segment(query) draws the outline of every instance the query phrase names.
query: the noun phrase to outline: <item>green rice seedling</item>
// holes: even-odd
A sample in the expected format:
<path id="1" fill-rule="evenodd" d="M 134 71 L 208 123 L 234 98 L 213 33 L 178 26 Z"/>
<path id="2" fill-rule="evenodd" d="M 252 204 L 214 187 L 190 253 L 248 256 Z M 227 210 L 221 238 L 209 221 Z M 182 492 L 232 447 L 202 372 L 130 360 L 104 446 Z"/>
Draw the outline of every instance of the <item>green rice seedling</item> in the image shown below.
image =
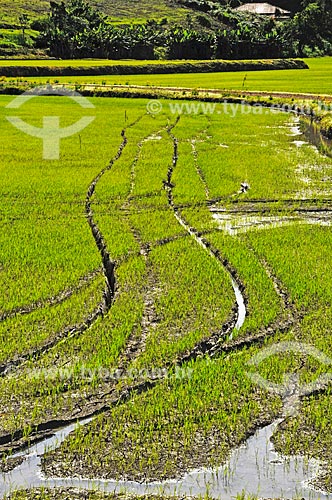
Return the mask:
<path id="1" fill-rule="evenodd" d="M 130 377 L 130 369 L 155 385 L 152 389 L 108 410 L 85 428 L 76 431 L 44 461 L 47 472 L 52 472 L 55 460 L 57 474 L 145 480 L 179 476 L 193 468 L 223 464 L 232 448 L 243 441 L 259 427 L 271 422 L 282 412 L 282 400 L 259 387 L 248 376 L 250 359 L 264 348 L 286 340 L 308 343 L 330 356 L 329 336 L 331 317 L 330 227 L 298 220 L 300 211 L 329 209 L 328 181 L 319 179 L 330 175 L 331 161 L 307 146 L 297 147 L 290 135 L 293 121 L 287 114 L 267 112 L 259 115 L 253 108 L 225 105 L 222 113 L 181 115 L 179 122 L 165 99 L 161 115 L 146 114 L 147 100 L 94 99 L 95 126 L 63 142 L 60 161 L 41 161 L 41 144 L 34 138 L 30 143 L 5 121 L 0 125 L 9 138 L 1 162 L 4 231 L 0 270 L 0 290 L 5 295 L 0 310 L 12 312 L 0 325 L 3 342 L 0 357 L 4 361 L 32 347 L 41 347 L 66 325 L 80 321 L 101 301 L 105 280 L 101 272 L 88 284 L 58 304 L 49 302 L 101 266 L 101 257 L 87 223 L 85 201 L 92 180 L 99 177 L 89 204 L 114 267 L 115 288 L 111 308 L 78 335 L 67 335 L 38 357 L 24 360 L 0 380 L 1 438 L 20 432 L 26 442 L 35 432 L 36 426 L 62 417 L 73 418 L 105 407 L 130 385 L 141 382 L 141 377 Z M 297 421 L 290 419 L 275 438 L 279 449 L 320 456 L 319 432 L 326 448 L 329 444 L 328 393 L 302 400 Z M 280 384 L 288 373 L 297 373 L 301 383 L 307 383 L 327 372 L 314 357 L 290 353 L 269 356 L 256 370 L 269 381 Z M 44 114 L 66 114 L 62 125 L 71 123 L 81 115 L 75 104 L 58 97 L 44 97 L 44 109 L 34 101 L 21 110 L 23 118 L 40 127 Z M 295 219 L 285 226 L 256 229 L 252 223 L 230 235 L 212 216 L 210 209 L 220 210 L 234 218 L 286 215 Z M 234 315 L 235 298 L 230 277 L 231 269 L 244 287 L 248 313 L 243 327 L 230 339 L 221 333 Z M 179 367 L 179 360 L 193 353 L 194 347 L 214 338 L 217 345 L 212 361 L 207 356 Z M 15 308 L 31 305 L 31 314 L 15 315 Z M 4 108 L 10 98 L 2 97 L 2 116 L 12 112 Z M 211 254 L 200 243 L 202 239 L 219 253 Z M 155 368 L 163 374 L 158 381 L 150 375 Z M 290 319 L 286 328 L 281 328 L 280 318 Z M 245 181 L 251 187 L 245 192 L 238 192 Z M 308 447 L 309 437 L 316 443 L 311 453 Z M 123 370 L 118 378 L 111 375 L 116 369 Z M 301 434 L 300 445 L 295 446 L 297 432 Z M 309 188 L 304 178 L 312 179 Z"/>
<path id="2" fill-rule="evenodd" d="M 148 85 L 192 88 L 236 90 L 240 91 L 263 91 L 271 93 L 278 92 L 284 92 L 305 93 L 321 95 L 331 94 L 331 81 L 332 61 L 331 57 L 304 59 L 310 70 L 285 70 L 241 72 L 233 72 L 190 74 L 180 74 L 148 75 Z M 123 75 L 113 76 L 93 76 L 94 81 L 100 85 L 103 80 L 108 84 L 147 85 L 147 75 Z M 84 76 L 76 77 L 56 77 L 61 82 L 70 82 L 91 83 L 91 77 Z M 45 77 L 37 79 L 34 77 L 29 80 L 45 81 Z M 247 75 L 245 89 L 243 89 L 243 79 Z M 16 60 L 9 63 L 15 65 Z"/>
<path id="3" fill-rule="evenodd" d="M 33 352 L 33 350 L 57 339 L 69 335 L 70 330 L 69 325 L 73 328 L 77 325 L 84 322 L 88 317 L 99 305 L 102 301 L 102 298 L 105 287 L 105 277 L 100 274 L 94 282 L 81 291 L 75 293 L 67 300 L 57 305 L 50 307 L 46 305 L 28 315 L 16 316 L 0 323 L 0 337 L 2 346 L 0 356 L 0 364 L 27 352 Z"/>
<path id="4" fill-rule="evenodd" d="M 266 327 L 282 315 L 283 305 L 280 298 L 277 294 L 272 282 L 266 271 L 255 255 L 246 246 L 246 240 L 241 237 L 237 237 L 226 235 L 221 232 L 209 234 L 206 237 L 207 241 L 211 242 L 214 247 L 220 251 L 223 257 L 227 259 L 232 267 L 237 270 L 241 281 L 245 286 L 245 293 L 248 301 L 247 306 L 247 318 L 238 335 L 245 335 L 249 332 L 252 333 L 263 327 Z"/>
<path id="5" fill-rule="evenodd" d="M 190 468 L 205 466 L 213 466 L 224 461 L 230 450 L 230 445 L 241 441 L 260 420 L 265 403 L 265 418 L 272 418 L 278 410 L 278 402 L 269 396 L 256 392 L 254 397 L 252 384 L 244 374 L 244 359 L 237 358 L 214 361 L 201 360 L 191 366 L 192 371 L 189 379 L 183 380 L 171 379 L 158 386 L 147 394 L 134 398 L 131 404 L 122 406 L 99 418 L 88 428 L 77 430 L 72 439 L 65 442 L 58 453 L 56 460 L 61 462 L 61 468 L 64 475 L 71 474 L 71 456 L 75 453 L 78 470 L 84 471 L 85 476 L 98 474 L 99 477 L 144 480 L 178 476 Z M 55 454 L 50 454 L 43 462 L 49 466 Z M 91 454 L 87 454 L 88 448 Z"/>
<path id="6" fill-rule="evenodd" d="M 328 256 L 331 246 L 331 232 L 329 228 L 310 225 L 278 228 L 268 232 L 250 232 L 247 237 L 261 255 L 266 257 L 281 280 L 287 288 L 292 298 L 299 307 L 311 311 L 317 307 L 317 303 L 322 306 L 328 306 L 331 302 L 331 289 L 323 284 L 329 283 L 331 273 L 328 261 Z"/>
<path id="7" fill-rule="evenodd" d="M 152 250 L 150 257 L 156 278 L 155 285 L 160 291 L 157 295 L 155 304 L 157 324 L 151 327 L 150 335 L 147 339 L 145 349 L 137 361 L 140 365 L 152 367 L 161 367 L 175 359 L 177 354 L 190 351 L 198 342 L 221 330 L 221 326 L 228 320 L 234 302 L 230 280 L 227 272 L 191 239 L 180 239 L 162 247 L 158 247 Z"/>

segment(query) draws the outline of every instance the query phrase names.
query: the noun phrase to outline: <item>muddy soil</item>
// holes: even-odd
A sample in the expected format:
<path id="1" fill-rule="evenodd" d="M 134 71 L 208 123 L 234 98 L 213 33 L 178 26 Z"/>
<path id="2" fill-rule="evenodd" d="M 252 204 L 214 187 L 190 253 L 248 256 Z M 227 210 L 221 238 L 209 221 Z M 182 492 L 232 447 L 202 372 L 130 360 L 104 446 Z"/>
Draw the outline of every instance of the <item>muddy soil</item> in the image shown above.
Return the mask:
<path id="1" fill-rule="evenodd" d="M 231 436 L 225 436 L 223 429 L 214 428 L 205 434 L 198 431 L 192 438 L 190 445 L 190 450 L 186 447 L 173 435 L 174 447 L 172 451 L 174 458 L 171 468 L 167 467 L 167 474 L 165 465 L 169 460 L 169 456 L 165 453 L 160 455 L 158 461 L 147 466 L 145 470 L 141 470 L 138 462 L 132 459 L 132 444 L 129 440 L 124 442 L 120 450 L 114 450 L 111 441 L 105 455 L 111 456 L 120 453 L 130 464 L 130 468 L 127 467 L 126 473 L 119 469 L 116 462 L 109 461 L 106 468 L 103 463 L 94 466 L 87 466 L 86 462 L 82 456 L 68 462 L 66 452 L 60 449 L 42 459 L 42 465 L 44 476 L 52 478 L 87 478 L 112 479 L 128 481 L 147 482 L 170 480 L 183 478 L 190 471 L 218 465 L 226 461 L 232 449 L 238 446 L 244 441 L 255 434 L 256 430 L 267 425 L 275 418 L 277 414 L 266 408 L 262 410 L 262 414 L 256 419 L 252 421 L 251 426 L 245 433 L 243 437 L 239 439 L 239 434 L 236 429 Z M 260 398 L 259 393 L 252 396 L 259 404 Z M 143 446 L 141 455 L 144 456 L 145 451 Z M 210 463 L 213 456 L 214 464 Z M 105 414 L 106 422 L 109 416 Z"/>
<path id="2" fill-rule="evenodd" d="M 158 500 L 165 499 L 165 497 L 153 496 L 155 495 L 138 496 L 126 493 L 106 494 L 95 491 L 85 491 L 78 488 L 55 488 L 53 489 L 38 489 L 24 490 L 16 493 L 9 497 L 9 500 Z M 177 497 L 177 500 L 182 500 L 187 497 Z M 172 500 L 172 497 L 167 497 L 171 500 Z"/>
<path id="3" fill-rule="evenodd" d="M 9 458 L 3 460 L 0 464 L 0 473 L 7 473 L 13 470 L 17 467 L 22 464 L 25 459 L 22 457 L 18 457 L 14 458 L 8 457 Z"/>

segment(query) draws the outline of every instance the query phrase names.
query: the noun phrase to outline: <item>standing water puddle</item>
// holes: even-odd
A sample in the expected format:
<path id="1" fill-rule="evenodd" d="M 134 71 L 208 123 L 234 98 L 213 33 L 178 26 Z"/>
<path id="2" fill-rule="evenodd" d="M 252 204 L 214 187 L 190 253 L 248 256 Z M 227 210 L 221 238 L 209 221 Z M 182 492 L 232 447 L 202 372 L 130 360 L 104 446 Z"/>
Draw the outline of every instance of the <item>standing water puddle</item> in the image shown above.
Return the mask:
<path id="1" fill-rule="evenodd" d="M 58 448 L 65 439 L 75 428 L 75 423 L 59 431 L 51 438 L 29 448 L 26 452 L 18 453 L 15 457 L 21 456 L 26 457 L 25 461 L 11 472 L 3 475 L 0 484 L 0 494 L 3 498 L 15 489 L 21 489 L 43 487 L 62 487 L 66 488 L 73 487 L 91 490 L 96 489 L 100 491 L 109 493 L 124 492 L 139 494 L 190 495 L 209 495 L 215 499 L 230 500 L 242 492 L 267 498 L 285 498 L 289 499 L 297 497 L 307 500 L 332 499 L 332 494 L 317 491 L 310 487 L 309 482 L 323 470 L 317 461 L 307 459 L 301 456 L 284 457 L 275 452 L 273 445 L 270 439 L 281 419 L 259 430 L 242 445 L 234 450 L 225 465 L 215 469 L 205 469 L 195 470 L 187 474 L 181 480 L 170 480 L 161 482 L 141 483 L 133 481 L 123 481 L 92 479 L 69 478 L 57 479 L 44 477 L 41 470 L 41 457 L 45 452 Z M 91 419 L 82 421 L 80 425 L 87 425 Z"/>
<path id="2" fill-rule="evenodd" d="M 84 489 L 95 489 L 106 492 L 114 492 L 125 491 L 140 494 L 149 493 L 180 494 L 197 494 L 206 492 L 210 487 L 210 483 L 215 485 L 216 489 L 224 500 L 228 487 L 229 482 L 233 483 L 233 478 L 244 476 L 243 465 L 247 470 L 249 457 L 239 461 L 242 449 L 246 451 L 247 447 L 240 448 L 240 455 L 236 458 L 231 458 L 227 465 L 215 471 L 211 470 L 193 471 L 182 479 L 162 482 L 144 483 L 125 481 L 81 479 L 77 478 L 61 479 L 48 479 L 43 476 L 41 468 L 41 460 L 43 455 L 49 451 L 56 450 L 75 428 L 76 424 L 71 424 L 54 434 L 54 436 L 28 448 L 25 452 L 16 453 L 12 458 L 25 457 L 23 463 L 10 472 L 3 474 L 0 483 L 0 494 L 3 498 L 15 489 L 23 489 L 43 487 L 76 487 Z M 240 329 L 245 321 L 246 313 L 245 301 L 240 289 L 235 280 L 231 277 L 232 284 L 238 307 L 238 313 L 235 328 Z M 175 211 L 175 216 L 179 222 L 197 242 L 201 246 L 215 259 L 215 256 L 200 237 L 188 227 L 179 215 Z M 92 418 L 81 421 L 78 425 L 86 425 L 91 422 Z M 228 476 L 228 471 L 232 471 L 235 465 L 235 476 Z M 237 467 L 241 467 L 239 473 L 236 472 Z M 240 491 L 244 487 L 241 482 Z M 263 431 L 258 431 L 257 436 Z"/>
<path id="3" fill-rule="evenodd" d="M 310 486 L 310 481 L 324 472 L 319 462 L 300 456 L 285 457 L 275 452 L 271 438 L 281 420 L 277 420 L 271 424 L 260 429 L 242 445 L 232 451 L 226 464 L 218 468 L 193 470 L 182 478 L 160 482 L 141 483 L 133 481 L 123 481 L 75 478 L 45 478 L 41 469 L 42 456 L 49 451 L 56 450 L 77 426 L 89 424 L 94 418 L 81 420 L 78 424 L 71 424 L 57 432 L 51 437 L 13 456 L 13 458 L 23 457 L 24 461 L 10 472 L 0 474 L 0 497 L 5 499 L 13 490 L 43 487 L 73 487 L 110 493 L 125 492 L 137 494 L 194 495 L 209 495 L 215 499 L 230 500 L 242 492 L 263 497 L 291 499 L 297 497 L 307 500 L 332 499 L 332 494 L 317 491 Z M 245 231 L 252 227 L 269 227 L 286 223 L 299 222 L 321 223 L 330 225 L 331 214 L 308 217 L 265 217 L 254 215 L 227 214 L 213 207 L 213 217 L 218 220 L 221 228 L 230 234 L 235 234 L 241 230 Z M 235 280 L 231 277 L 238 307 L 238 315 L 235 328 L 240 329 L 245 321 L 246 309 L 243 295 Z M 175 213 L 177 220 L 202 247 L 215 257 L 200 237 L 186 225 L 179 215 Z M 293 135 L 299 135 L 299 127 L 295 126 L 292 131 Z M 150 138 L 158 140 L 159 136 Z"/>
<path id="4" fill-rule="evenodd" d="M 264 229 L 275 228 L 286 225 L 290 225 L 295 223 L 300 224 L 315 224 L 325 226 L 330 226 L 332 223 L 332 211 L 316 212 L 312 211 L 297 213 L 291 216 L 290 215 L 280 216 L 262 216 L 258 214 L 253 214 L 234 212 L 232 213 L 215 207 L 211 207 L 212 216 L 218 223 L 220 229 L 230 235 L 234 235 L 254 229 Z"/>
<path id="5" fill-rule="evenodd" d="M 308 142 L 317 148 L 318 151 L 328 156 L 332 156 L 332 140 L 325 137 L 321 134 L 318 126 L 315 122 L 308 119 L 302 118 L 299 124 L 299 129 L 301 133 Z"/>

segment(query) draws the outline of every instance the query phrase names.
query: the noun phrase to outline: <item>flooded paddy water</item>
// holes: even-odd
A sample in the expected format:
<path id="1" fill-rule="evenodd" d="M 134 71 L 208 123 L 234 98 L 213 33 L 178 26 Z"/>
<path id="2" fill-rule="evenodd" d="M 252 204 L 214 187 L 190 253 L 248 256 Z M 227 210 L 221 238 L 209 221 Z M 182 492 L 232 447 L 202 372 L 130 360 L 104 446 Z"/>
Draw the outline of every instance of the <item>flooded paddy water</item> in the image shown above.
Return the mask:
<path id="1" fill-rule="evenodd" d="M 332 218 L 332 210 L 320 211 L 309 211 L 294 212 L 294 215 L 260 215 L 256 213 L 250 214 L 247 212 L 236 211 L 232 212 L 215 207 L 211 207 L 212 216 L 218 223 L 220 229 L 230 235 L 247 232 L 253 229 L 267 229 L 296 224 L 315 224 L 325 226 L 331 226 Z"/>
<path id="2" fill-rule="evenodd" d="M 315 460 L 310 460 L 302 456 L 284 456 L 276 452 L 271 439 L 278 426 L 283 420 L 279 419 L 258 430 L 241 445 L 233 450 L 225 464 L 215 469 L 204 468 L 191 471 L 180 478 L 158 482 L 145 482 L 105 480 L 94 478 L 46 478 L 42 469 L 42 458 L 48 451 L 56 450 L 75 429 L 77 425 L 85 426 L 92 422 L 91 418 L 80 421 L 76 424 L 71 424 L 56 432 L 50 437 L 16 454 L 11 458 L 22 460 L 12 471 L 0 474 L 0 495 L 3 499 L 16 489 L 22 489 L 44 487 L 76 487 L 84 489 L 96 489 L 103 492 L 124 492 L 139 494 L 152 494 L 202 496 L 207 494 L 216 499 L 230 500 L 242 492 L 267 498 L 303 498 L 307 500 L 332 499 L 332 494 L 317 491 L 310 482 L 324 472 L 324 464 Z M 236 211 L 232 212 L 212 205 L 210 210 L 214 219 L 218 222 L 220 230 L 232 235 L 254 229 L 265 229 L 292 224 L 316 224 L 330 226 L 332 211 L 296 211 L 291 215 L 263 215 Z M 246 310 L 244 297 L 236 282 L 232 277 L 232 284 L 238 308 L 238 314 L 235 328 L 240 329 L 245 322 Z M 208 251 L 202 239 L 193 232 L 189 231 L 198 243 Z M 299 127 L 295 125 L 291 133 L 295 136 L 300 136 Z M 151 136 L 150 140 L 160 140 L 160 136 Z M 187 229 L 186 225 L 178 218 L 181 225 Z M 301 146 L 297 140 L 296 146 Z"/>
<path id="3" fill-rule="evenodd" d="M 43 474 L 41 466 L 42 455 L 49 451 L 58 448 L 61 444 L 77 426 L 72 424 L 57 432 L 52 437 L 41 442 L 14 456 L 14 458 L 24 457 L 23 463 L 7 474 L 2 474 L 0 486 L 0 494 L 3 499 L 15 489 L 23 489 L 43 487 L 53 488 L 58 487 L 73 487 L 91 490 L 98 490 L 106 493 L 127 492 L 141 495 L 148 494 L 203 496 L 208 493 L 211 497 L 222 500 L 230 500 L 242 492 L 267 498 L 302 498 L 307 500 L 332 499 L 332 494 L 317 491 L 310 484 L 311 480 L 323 472 L 323 466 L 315 460 L 309 460 L 302 456 L 293 456 L 285 457 L 276 452 L 270 440 L 282 418 L 271 424 L 260 429 L 244 443 L 232 451 L 231 455 L 224 465 L 215 469 L 204 468 L 192 471 L 181 478 L 160 482 L 139 482 L 76 478 L 46 478 Z M 92 419 L 88 419 L 77 425 L 87 425 Z"/>

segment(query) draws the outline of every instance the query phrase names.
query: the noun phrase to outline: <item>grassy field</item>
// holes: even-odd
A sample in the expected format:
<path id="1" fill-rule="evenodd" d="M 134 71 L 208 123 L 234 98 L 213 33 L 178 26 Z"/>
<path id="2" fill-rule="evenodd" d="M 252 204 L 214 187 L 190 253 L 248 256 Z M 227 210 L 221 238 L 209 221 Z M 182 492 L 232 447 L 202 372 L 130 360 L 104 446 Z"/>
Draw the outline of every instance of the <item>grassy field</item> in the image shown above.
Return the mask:
<path id="1" fill-rule="evenodd" d="M 166 0 L 157 3 L 152 0 L 144 0 L 137 2 L 134 0 L 128 0 L 124 2 L 120 0 L 104 0 L 100 1 L 91 1 L 91 5 L 98 7 L 101 11 L 110 16 L 113 22 L 124 22 L 128 23 L 135 22 L 143 22 L 149 19 L 161 19 L 166 17 L 171 20 L 180 19 L 186 15 L 191 10 L 171 3 Z M 45 0 L 37 0 L 36 2 L 28 4 L 21 0 L 7 1 L 9 0 L 0 0 L 1 22 L 18 25 L 19 16 L 23 14 L 27 14 L 31 20 L 46 15 L 49 10 L 49 2 Z"/>
<path id="2" fill-rule="evenodd" d="M 5 468 L 7 455 L 27 441 L 84 416 L 97 415 L 91 424 L 74 432 L 58 449 L 42 458 L 45 475 L 113 478 L 143 481 L 179 477 L 187 471 L 202 467 L 216 467 L 225 462 L 231 450 L 262 426 L 281 416 L 283 401 L 248 378 L 248 362 L 262 350 L 281 341 L 308 343 L 332 357 L 329 333 L 331 321 L 331 199 L 332 160 L 294 136 L 295 117 L 285 113 L 230 104 L 209 108 L 201 106 L 190 112 L 183 101 L 184 113 L 166 99 L 158 113 L 148 112 L 148 99 L 89 99 L 95 108 L 83 109 L 67 97 L 37 97 L 18 109 L 7 108 L 13 97 L 0 96 L 1 132 L 6 139 L 0 161 L 1 222 L 0 301 L 0 450 Z M 330 389 L 304 396 L 297 415 L 286 418 L 274 436 L 277 449 L 284 454 L 299 453 L 327 461 L 326 472 L 317 484 L 332 492 Z M 24 135 L 5 118 L 16 116 L 39 128 L 45 116 L 61 117 L 61 127 L 69 126 L 85 115 L 95 118 L 92 124 L 78 134 L 62 140 L 59 160 L 43 160 L 42 140 Z M 279 385 L 288 372 L 296 372 L 301 383 L 309 383 L 328 370 L 310 356 L 289 353 L 268 357 L 259 367 L 260 376 Z M 310 92 L 319 92 L 317 81 L 328 83 L 330 59 L 313 61 L 312 70 L 318 77 Z M 235 328 L 238 311 L 233 282 L 242 290 L 247 312 L 243 326 Z M 288 90 L 306 91 L 294 70 L 293 83 L 289 81 Z M 189 370 L 186 377 L 176 377 L 179 367 Z M 47 490 L 32 498 L 52 499 Z M 179 84 L 180 76 L 173 75 L 173 82 Z M 20 493 L 14 499 L 31 498 Z M 196 86 L 205 75 L 197 75 Z M 279 90 L 277 76 L 273 90 Z"/>
<path id="3" fill-rule="evenodd" d="M 322 94 L 332 94 L 331 76 L 332 72 L 332 58 L 305 59 L 310 69 L 306 70 L 284 70 L 262 71 L 215 73 L 197 74 L 194 79 L 192 74 L 148 75 L 98 76 L 66 77 L 59 77 L 27 78 L 28 82 L 34 81 L 38 83 L 53 82 L 52 81 L 82 84 L 86 83 L 105 84 L 172 86 L 195 88 L 206 88 L 259 91 L 307 93 Z M 6 61 L 6 64 L 14 64 L 16 61 L 10 62 Z"/>

